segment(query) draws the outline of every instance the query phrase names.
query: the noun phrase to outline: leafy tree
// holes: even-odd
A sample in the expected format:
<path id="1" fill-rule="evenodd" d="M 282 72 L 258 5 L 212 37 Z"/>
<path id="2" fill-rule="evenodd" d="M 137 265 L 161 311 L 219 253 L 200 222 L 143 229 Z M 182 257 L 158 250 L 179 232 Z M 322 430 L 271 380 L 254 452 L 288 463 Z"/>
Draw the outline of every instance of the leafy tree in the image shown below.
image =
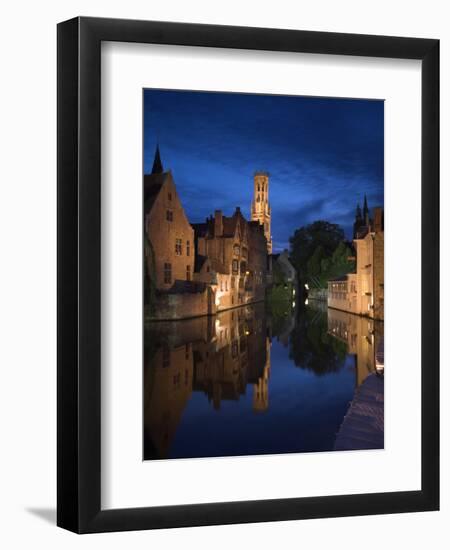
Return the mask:
<path id="1" fill-rule="evenodd" d="M 309 275 L 316 277 L 320 276 L 321 272 L 321 263 L 325 258 L 325 253 L 323 245 L 317 246 L 312 255 L 309 259 L 307 263 L 307 270 Z"/>
<path id="2" fill-rule="evenodd" d="M 323 253 L 321 252 L 322 258 L 327 258 L 331 256 L 338 246 L 340 242 L 344 241 L 344 230 L 338 225 L 325 221 L 319 220 L 296 230 L 294 234 L 290 239 L 291 251 L 292 260 L 302 281 L 308 280 L 308 269 L 307 267 L 308 261 L 313 255 L 317 248 L 321 245 Z M 313 264 L 313 268 L 317 267 Z"/>

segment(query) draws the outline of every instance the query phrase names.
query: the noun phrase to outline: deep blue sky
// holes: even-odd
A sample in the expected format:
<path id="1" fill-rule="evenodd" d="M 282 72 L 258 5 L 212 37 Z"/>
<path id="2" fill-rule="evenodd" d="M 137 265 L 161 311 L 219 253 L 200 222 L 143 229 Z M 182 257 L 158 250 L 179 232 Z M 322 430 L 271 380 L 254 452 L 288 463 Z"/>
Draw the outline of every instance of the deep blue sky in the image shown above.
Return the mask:
<path id="1" fill-rule="evenodd" d="M 369 207 L 384 206 L 384 101 L 177 91 L 144 90 L 144 173 L 151 171 L 156 143 L 159 142 L 164 169 L 172 171 L 187 216 L 192 223 L 202 221 L 217 208 L 229 216 L 239 204 L 244 215 L 249 219 L 253 188 L 253 175 L 256 169 L 270 172 L 269 198 L 272 209 L 272 232 L 275 252 L 288 247 L 289 237 L 298 227 L 320 219 L 340 224 L 350 239 L 356 204 L 367 194 Z"/>

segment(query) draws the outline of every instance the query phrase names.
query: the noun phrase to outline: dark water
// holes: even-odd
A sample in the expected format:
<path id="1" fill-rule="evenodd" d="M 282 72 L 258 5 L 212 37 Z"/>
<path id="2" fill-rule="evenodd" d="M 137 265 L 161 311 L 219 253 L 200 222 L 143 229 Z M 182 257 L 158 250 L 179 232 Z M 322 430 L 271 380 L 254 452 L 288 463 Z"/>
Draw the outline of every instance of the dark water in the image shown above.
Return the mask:
<path id="1" fill-rule="evenodd" d="M 357 418 L 357 434 L 343 427 L 343 420 L 360 388 L 370 377 L 380 379 L 375 367 L 376 358 L 382 355 L 383 325 L 361 317 L 317 306 L 278 315 L 269 314 L 262 303 L 223 312 L 216 316 L 180 321 L 150 323 L 145 330 L 144 399 L 144 459 L 203 457 L 334 450 L 338 434 L 342 438 L 340 448 L 377 448 L 383 446 L 370 435 L 374 424 L 370 406 L 365 408 L 367 415 Z M 375 392 L 369 395 L 377 404 L 382 403 L 383 384 L 376 381 Z"/>

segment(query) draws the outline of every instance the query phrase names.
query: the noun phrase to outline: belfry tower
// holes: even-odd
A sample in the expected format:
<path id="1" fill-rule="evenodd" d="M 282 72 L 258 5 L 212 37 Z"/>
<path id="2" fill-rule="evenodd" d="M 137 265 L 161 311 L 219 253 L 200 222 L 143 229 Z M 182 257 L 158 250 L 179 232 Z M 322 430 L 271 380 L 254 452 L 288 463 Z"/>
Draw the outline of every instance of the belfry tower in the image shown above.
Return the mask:
<path id="1" fill-rule="evenodd" d="M 266 172 L 256 172 L 254 176 L 254 196 L 251 207 L 251 217 L 252 221 L 257 221 L 264 226 L 264 233 L 267 240 L 267 246 L 268 254 L 272 253 L 271 221 L 271 211 L 269 203 L 269 174 Z"/>

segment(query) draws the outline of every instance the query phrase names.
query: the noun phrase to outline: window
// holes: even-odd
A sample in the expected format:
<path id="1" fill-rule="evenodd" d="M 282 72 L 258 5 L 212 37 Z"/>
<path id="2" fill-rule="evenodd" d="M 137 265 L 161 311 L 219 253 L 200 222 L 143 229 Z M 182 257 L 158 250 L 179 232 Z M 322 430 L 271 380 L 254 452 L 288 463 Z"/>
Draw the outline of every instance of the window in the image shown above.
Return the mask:
<path id="1" fill-rule="evenodd" d="M 168 192 L 168 200 L 171 201 L 172 199 L 172 193 L 170 192 Z"/>
<path id="2" fill-rule="evenodd" d="M 175 242 L 175 254 L 178 255 L 182 255 L 182 240 L 180 239 L 176 239 Z"/>
<path id="3" fill-rule="evenodd" d="M 232 276 L 231 279 L 231 289 L 235 289 L 235 277 Z"/>
<path id="4" fill-rule="evenodd" d="M 172 222 L 173 220 L 173 211 L 169 210 L 167 210 L 166 213 L 166 220 Z"/>
<path id="5" fill-rule="evenodd" d="M 186 267 L 186 279 L 187 281 L 191 281 L 191 267 L 192 266 L 188 265 Z"/>
<path id="6" fill-rule="evenodd" d="M 187 240 L 186 245 L 186 255 L 189 256 L 190 256 L 190 242 L 191 241 Z"/>
<path id="7" fill-rule="evenodd" d="M 242 256 L 245 258 L 247 258 L 248 251 L 246 247 L 243 247 L 242 250 Z"/>
<path id="8" fill-rule="evenodd" d="M 239 270 L 238 265 L 238 260 L 233 260 L 232 263 L 232 270 L 234 273 L 238 273 Z"/>
<path id="9" fill-rule="evenodd" d="M 233 246 L 233 254 L 239 256 L 240 254 L 240 246 L 236 244 L 236 245 Z"/>
<path id="10" fill-rule="evenodd" d="M 171 263 L 164 263 L 164 283 L 166 284 L 170 284 L 172 281 L 172 268 Z"/>
<path id="11" fill-rule="evenodd" d="M 225 280 L 225 290 L 227 293 L 228 289 L 228 282 L 229 281 Z"/>

